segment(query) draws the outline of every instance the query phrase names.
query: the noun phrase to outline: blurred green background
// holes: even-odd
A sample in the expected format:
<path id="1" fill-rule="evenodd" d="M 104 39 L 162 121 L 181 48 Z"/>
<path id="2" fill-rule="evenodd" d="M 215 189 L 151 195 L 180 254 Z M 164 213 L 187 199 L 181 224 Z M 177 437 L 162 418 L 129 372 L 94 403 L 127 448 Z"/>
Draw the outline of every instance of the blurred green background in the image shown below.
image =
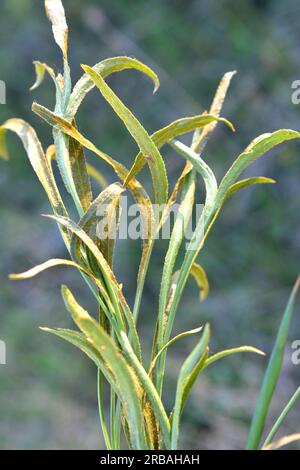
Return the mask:
<path id="1" fill-rule="evenodd" d="M 237 69 L 222 114 L 233 122 L 238 132 L 234 134 L 220 125 L 206 149 L 205 157 L 220 178 L 234 158 L 257 135 L 282 127 L 300 129 L 300 107 L 291 103 L 291 83 L 300 77 L 300 6 L 297 0 L 262 0 L 238 2 L 231 0 L 113 0 L 64 0 L 70 29 L 70 54 L 74 82 L 81 74 L 80 63 L 92 65 L 105 57 L 125 54 L 136 57 L 151 66 L 161 78 L 161 89 L 153 96 L 149 81 L 134 71 L 123 72 L 108 79 L 111 85 L 151 132 L 177 118 L 200 113 L 208 108 L 219 80 L 226 71 Z M 67 283 L 86 307 L 95 313 L 96 307 L 90 294 L 76 273 L 69 269 L 57 268 L 29 281 L 17 282 L 7 281 L 8 273 L 22 271 L 49 258 L 67 256 L 55 224 L 39 216 L 50 211 L 48 203 L 17 138 L 9 135 L 10 162 L 0 162 L 0 245 L 1 249 L 0 300 L 0 337 L 7 345 L 7 366 L 0 366 L 0 449 L 98 449 L 103 447 L 98 421 L 96 398 L 96 372 L 94 366 L 78 351 L 58 339 L 41 333 L 37 326 L 68 327 L 72 324 L 60 298 L 60 283 Z M 299 143 L 292 143 L 281 147 L 253 165 L 247 174 L 274 177 L 278 185 L 247 189 L 228 202 L 208 240 L 200 260 L 210 278 L 211 294 L 205 303 L 199 304 L 197 288 L 189 281 L 176 321 L 176 332 L 189 329 L 209 320 L 212 327 L 212 351 L 249 343 L 270 352 L 285 303 L 299 270 L 300 234 Z M 266 360 L 258 356 L 244 355 L 219 362 L 198 380 L 183 417 L 182 448 L 242 449 Z M 31 102 L 35 100 L 47 106 L 54 106 L 54 91 L 49 79 L 35 94 L 28 92 L 34 80 L 33 60 L 38 59 L 60 70 L 62 63 L 40 0 L 2 0 L 0 20 L 0 79 L 7 83 L 7 104 L 0 106 L 1 122 L 11 117 L 21 117 L 34 125 L 45 148 L 50 142 L 50 129 L 31 112 Z M 93 91 L 83 104 L 78 120 L 80 129 L 97 145 L 129 166 L 136 154 L 135 144 L 98 92 Z M 145 348 L 149 350 L 157 309 L 158 287 L 166 246 L 163 242 L 155 250 L 146 286 L 139 325 Z M 274 417 L 300 382 L 300 366 L 293 365 L 290 359 L 292 341 L 300 338 L 300 318 L 295 314 L 284 369 L 272 407 Z M 116 256 L 117 272 L 131 303 L 133 298 L 140 251 L 137 242 L 120 242 Z M 168 407 L 172 406 L 177 373 L 185 355 L 191 350 L 194 340 L 183 340 L 170 350 L 165 396 Z M 182 169 L 182 161 L 166 149 L 166 158 L 171 184 Z M 289 433 L 299 431 L 299 404 L 291 414 L 283 431 Z M 114 174 L 92 154 L 88 158 L 102 171 L 110 182 L 115 180 Z M 149 183 L 149 172 L 143 171 L 143 182 Z"/>

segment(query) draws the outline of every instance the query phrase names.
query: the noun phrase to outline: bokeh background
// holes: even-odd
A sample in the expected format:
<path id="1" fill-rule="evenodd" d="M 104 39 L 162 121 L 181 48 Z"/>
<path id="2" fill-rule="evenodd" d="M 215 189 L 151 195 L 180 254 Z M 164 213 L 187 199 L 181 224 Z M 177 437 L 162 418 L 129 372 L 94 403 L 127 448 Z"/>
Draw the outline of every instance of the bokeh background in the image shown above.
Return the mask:
<path id="1" fill-rule="evenodd" d="M 154 97 L 148 79 L 131 70 L 110 77 L 109 83 L 151 132 L 177 118 L 200 113 L 208 108 L 219 79 L 227 71 L 237 69 L 222 114 L 235 124 L 237 131 L 234 135 L 222 126 L 218 128 L 206 149 L 205 157 L 220 178 L 238 153 L 257 135 L 282 127 L 300 129 L 300 107 L 291 103 L 291 83 L 300 77 L 300 6 L 298 0 L 249 0 L 242 2 L 231 0 L 113 0 L 64 0 L 70 29 L 70 54 L 74 81 L 81 75 L 80 63 L 93 64 L 106 57 L 125 54 L 136 57 L 154 68 L 161 78 L 161 88 Z M 0 449 L 100 449 L 103 443 L 98 424 L 95 368 L 81 353 L 58 339 L 40 332 L 37 326 L 68 327 L 72 324 L 60 298 L 60 283 L 67 283 L 90 311 L 97 311 L 93 299 L 77 274 L 69 269 L 57 268 L 29 281 L 16 283 L 7 280 L 8 272 L 19 272 L 52 257 L 65 257 L 66 253 L 55 224 L 39 216 L 50 211 L 48 203 L 17 138 L 9 135 L 10 162 L 0 162 L 0 247 L 1 253 L 0 296 L 0 336 L 7 344 L 7 366 L 0 366 Z M 210 278 L 211 294 L 205 303 L 199 304 L 196 286 L 190 281 L 178 312 L 176 332 L 195 327 L 207 320 L 212 324 L 212 351 L 249 343 L 270 352 L 285 303 L 299 270 L 300 236 L 300 174 L 299 143 L 289 143 L 254 164 L 248 174 L 263 175 L 277 179 L 277 185 L 246 189 L 227 204 L 208 240 L 200 259 Z M 243 449 L 251 415 L 266 362 L 260 356 L 244 355 L 221 361 L 204 374 L 196 385 L 183 417 L 182 448 Z M 49 79 L 34 95 L 28 91 L 34 80 L 32 61 L 37 58 L 60 70 L 62 63 L 40 0 L 2 0 L 0 20 L 0 79 L 7 83 L 7 104 L 0 106 L 1 122 L 10 117 L 21 117 L 34 125 L 45 147 L 51 142 L 49 128 L 30 112 L 34 100 L 53 107 L 54 91 Z M 80 129 L 101 148 L 129 165 L 136 152 L 135 144 L 99 94 L 94 90 L 83 104 L 78 120 Z M 157 310 L 158 288 L 166 244 L 160 243 L 156 248 L 147 280 L 139 326 L 144 339 L 144 348 L 149 350 Z M 291 363 L 291 342 L 300 338 L 299 302 L 289 340 L 283 374 L 272 405 L 272 415 L 276 416 L 300 381 L 300 367 Z M 116 269 L 128 297 L 132 302 L 140 251 L 137 242 L 123 242 L 118 245 Z M 194 339 L 183 340 L 170 350 L 165 395 L 167 406 L 171 409 L 178 370 Z M 171 182 L 175 182 L 183 163 L 167 149 L 165 153 Z M 299 432 L 299 404 L 288 419 L 283 432 Z M 87 156 L 112 183 L 115 175 L 94 155 Z M 147 185 L 150 179 L 147 169 L 141 177 Z"/>

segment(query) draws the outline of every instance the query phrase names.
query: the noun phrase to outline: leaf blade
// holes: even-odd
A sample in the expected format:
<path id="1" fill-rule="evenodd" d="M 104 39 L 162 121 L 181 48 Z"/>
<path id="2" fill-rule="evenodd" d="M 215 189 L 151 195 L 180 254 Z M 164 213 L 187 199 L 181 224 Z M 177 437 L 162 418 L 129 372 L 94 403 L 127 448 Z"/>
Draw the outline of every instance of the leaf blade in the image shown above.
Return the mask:
<path id="1" fill-rule="evenodd" d="M 164 161 L 157 148 L 146 131 L 143 127 L 131 112 L 121 101 L 98 73 L 90 67 L 86 66 L 81 66 L 93 81 L 103 96 L 126 126 L 127 129 L 136 142 L 148 163 L 152 177 L 156 203 L 163 204 L 167 201 L 168 189 L 168 183 Z"/>
<path id="2" fill-rule="evenodd" d="M 294 286 L 285 310 L 279 327 L 274 347 L 271 354 L 260 391 L 250 429 L 247 442 L 247 449 L 253 449 L 258 448 L 264 428 L 265 422 L 273 394 L 281 371 L 284 352 L 295 302 L 297 293 L 300 286 L 300 276 Z"/>

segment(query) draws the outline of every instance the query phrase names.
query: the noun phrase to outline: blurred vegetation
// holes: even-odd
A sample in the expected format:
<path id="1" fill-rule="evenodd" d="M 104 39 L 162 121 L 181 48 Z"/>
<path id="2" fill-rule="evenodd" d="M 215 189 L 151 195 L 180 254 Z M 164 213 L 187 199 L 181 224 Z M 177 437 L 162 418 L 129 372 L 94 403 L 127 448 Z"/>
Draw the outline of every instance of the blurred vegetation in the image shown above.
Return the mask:
<path id="1" fill-rule="evenodd" d="M 238 73 L 230 87 L 223 114 L 235 124 L 237 132 L 233 135 L 221 125 L 205 151 L 205 157 L 219 175 L 254 136 L 283 127 L 299 130 L 300 107 L 291 103 L 291 83 L 300 77 L 300 36 L 298 24 L 299 4 L 296 0 L 262 0 L 238 2 L 231 0 L 213 0 L 206 2 L 195 0 L 85 0 L 64 0 L 70 28 L 71 54 L 74 81 L 81 75 L 80 62 L 92 65 L 105 57 L 126 54 L 143 60 L 157 72 L 161 80 L 161 87 L 157 95 L 153 96 L 148 81 L 131 70 L 110 78 L 110 83 L 151 132 L 174 119 L 208 110 L 215 88 L 224 72 L 236 69 Z M 60 297 L 59 286 L 64 281 L 78 292 L 86 306 L 94 307 L 90 294 L 72 270 L 58 268 L 30 281 L 15 284 L 7 279 L 7 273 L 21 271 L 51 257 L 63 257 L 65 252 L 56 227 L 39 215 L 50 211 L 45 196 L 17 139 L 9 137 L 11 162 L 1 162 L 0 181 L 0 245 L 1 249 L 0 298 L 0 337 L 7 343 L 7 366 L 0 366 L 0 448 L 100 448 L 101 442 L 95 398 L 96 377 L 94 367 L 72 347 L 39 332 L 37 326 L 68 326 L 69 320 Z M 291 143 L 253 165 L 251 172 L 275 178 L 278 185 L 245 190 L 238 199 L 228 203 L 208 240 L 200 262 L 207 271 L 211 285 L 211 297 L 203 304 L 199 304 L 196 286 L 189 282 L 178 316 L 176 327 L 177 331 L 197 326 L 207 319 L 212 323 L 214 350 L 242 344 L 249 344 L 270 351 L 281 313 L 299 269 L 300 235 L 299 215 L 300 211 L 299 183 L 300 171 L 299 144 Z M 185 415 L 184 448 L 242 448 L 247 428 L 265 363 L 264 359 L 246 355 L 218 363 L 196 387 Z M 1 0 L 0 47 L 1 79 L 7 83 L 7 106 L 0 106 L 1 122 L 10 117 L 22 117 L 34 125 L 45 147 L 49 141 L 49 128 L 38 120 L 30 111 L 33 98 L 49 107 L 53 104 L 53 88 L 49 81 L 33 95 L 28 91 L 34 80 L 33 60 L 40 59 L 59 70 L 61 66 L 41 0 Z M 135 145 L 100 95 L 95 90 L 87 99 L 80 112 L 79 127 L 95 143 L 129 165 L 135 155 Z M 146 347 L 148 330 L 153 329 L 157 303 L 157 280 L 161 273 L 165 247 L 163 243 L 157 246 L 147 282 L 139 326 L 144 332 Z M 117 255 L 119 276 L 128 296 L 132 299 L 140 251 L 136 242 L 120 242 Z M 273 405 L 274 412 L 282 407 L 299 381 L 299 370 L 287 356 L 284 375 Z M 191 347 L 190 340 L 184 340 L 170 351 L 166 395 L 172 404 L 175 377 L 183 356 Z M 177 159 L 172 161 L 172 151 L 166 151 L 167 167 L 175 179 L 181 168 Z M 88 156 L 112 182 L 115 176 L 93 155 Z M 289 420 L 287 432 L 298 431 L 297 406 Z M 296 314 L 291 340 L 300 338 L 300 321 Z M 148 171 L 143 171 L 143 178 L 149 182 Z"/>

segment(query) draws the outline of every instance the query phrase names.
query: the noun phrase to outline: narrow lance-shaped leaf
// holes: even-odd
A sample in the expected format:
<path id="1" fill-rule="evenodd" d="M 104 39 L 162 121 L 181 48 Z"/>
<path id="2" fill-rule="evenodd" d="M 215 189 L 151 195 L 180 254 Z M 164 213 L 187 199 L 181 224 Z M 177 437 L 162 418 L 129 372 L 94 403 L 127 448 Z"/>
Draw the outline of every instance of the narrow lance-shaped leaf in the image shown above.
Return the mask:
<path id="1" fill-rule="evenodd" d="M 212 122 L 219 121 L 226 123 L 233 131 L 234 129 L 231 123 L 225 119 L 214 116 L 210 114 L 205 113 L 197 116 L 183 118 L 175 121 L 163 128 L 157 131 L 151 135 L 151 138 L 159 150 L 163 145 L 164 145 L 174 138 L 196 129 L 205 127 L 212 123 Z M 138 174 L 142 169 L 146 163 L 146 161 L 141 151 L 137 156 L 134 163 L 124 184 L 126 185 L 130 179 Z"/>
<path id="2" fill-rule="evenodd" d="M 118 326 L 116 329 L 116 333 L 120 335 L 120 330 L 125 329 L 125 325 L 122 310 L 126 317 L 136 354 L 140 359 L 141 355 L 141 351 L 138 337 L 133 320 L 132 314 L 124 296 L 120 285 L 117 281 L 109 265 L 103 255 L 90 237 L 89 237 L 84 230 L 68 218 L 49 215 L 45 216 L 51 218 L 63 226 L 67 227 L 69 231 L 73 233 L 82 240 L 82 241 L 89 249 L 96 259 L 101 269 L 102 275 L 114 309 L 115 316 Z M 121 311 L 120 303 L 122 307 Z"/>
<path id="3" fill-rule="evenodd" d="M 122 121 L 136 142 L 148 163 L 152 177 L 155 196 L 155 200 L 157 204 L 163 204 L 167 201 L 168 189 L 168 183 L 164 161 L 157 148 L 149 135 L 143 127 L 131 112 L 116 95 L 106 83 L 99 73 L 87 66 L 82 66 L 85 71 L 93 81 L 103 96 L 111 106 Z"/>
<path id="4" fill-rule="evenodd" d="M 10 274 L 9 278 L 13 280 L 22 280 L 29 279 L 37 275 L 50 268 L 53 268 L 59 266 L 68 266 L 73 267 L 77 269 L 84 274 L 93 281 L 98 290 L 99 291 L 93 292 L 95 296 L 101 307 L 113 325 L 116 325 L 115 321 L 113 309 L 110 300 L 106 291 L 102 283 L 99 279 L 95 277 L 91 271 L 83 266 L 71 260 L 63 259 L 50 259 L 24 272 L 16 274 Z M 105 304 L 102 299 L 102 297 L 105 301 Z M 99 293 L 101 294 L 99 297 Z"/>
<path id="5" fill-rule="evenodd" d="M 209 232 L 215 221 L 225 199 L 227 191 L 236 181 L 242 171 L 250 164 L 269 150 L 283 142 L 295 139 L 300 137 L 298 132 L 290 130 L 279 130 L 269 134 L 265 134 L 254 140 L 240 156 L 235 161 L 224 177 L 218 189 L 215 201 L 210 210 L 205 212 L 205 219 L 199 221 L 204 232 L 204 237 L 199 238 L 199 231 L 197 227 L 188 247 L 186 253 L 178 279 L 178 281 L 174 295 L 173 302 L 170 311 L 170 316 L 175 314 L 177 308 L 186 283 L 188 279 L 191 268 L 197 257 Z"/>
<path id="6" fill-rule="evenodd" d="M 118 57 L 114 57 L 106 59 L 96 64 L 93 69 L 101 75 L 103 79 L 107 78 L 110 74 L 122 71 L 122 70 L 133 69 L 139 71 L 149 77 L 150 77 L 154 84 L 154 94 L 159 86 L 159 79 L 153 70 L 138 60 L 134 58 L 123 56 Z M 85 97 L 95 86 L 94 82 L 91 79 L 88 74 L 84 73 L 83 75 L 75 85 L 70 97 L 66 113 L 66 119 L 72 121 L 76 114 L 78 109 Z"/>
<path id="7" fill-rule="evenodd" d="M 287 445 L 296 441 L 300 441 L 300 433 L 296 433 L 289 435 L 281 438 L 276 441 L 271 443 L 267 446 L 262 448 L 262 450 L 276 450 L 281 448 Z"/>
<path id="8" fill-rule="evenodd" d="M 234 162 L 223 178 L 220 184 L 215 204 L 220 205 L 223 201 L 229 189 L 236 181 L 240 175 L 250 164 L 270 150 L 278 145 L 287 141 L 299 138 L 300 134 L 294 130 L 282 129 L 271 133 L 267 133 L 260 136 L 253 140 L 245 150 L 245 151 L 240 154 Z"/>
<path id="9" fill-rule="evenodd" d="M 166 446 L 169 447 L 170 443 L 170 424 L 167 415 L 160 398 L 154 385 L 152 381 L 133 351 L 129 341 L 127 337 L 124 332 L 121 333 L 122 339 L 122 343 L 121 341 L 122 348 L 128 358 L 129 363 L 130 363 L 141 382 L 152 406 L 157 419 L 160 424 Z"/>
<path id="10" fill-rule="evenodd" d="M 84 334 L 80 332 L 62 328 L 51 329 L 46 327 L 40 327 L 40 330 L 44 332 L 51 333 L 59 337 L 72 344 L 78 348 L 88 356 L 102 372 L 105 376 L 109 383 L 118 391 L 118 383 L 115 377 L 107 364 L 106 364 L 101 356 L 101 352 L 96 349 L 92 342 L 88 340 Z"/>
<path id="11" fill-rule="evenodd" d="M 245 179 L 244 179 L 237 182 L 230 186 L 226 194 L 226 199 L 227 199 L 233 195 L 238 191 L 246 187 L 258 184 L 275 184 L 276 182 L 275 180 L 270 178 L 264 177 L 253 177 Z"/>
<path id="12" fill-rule="evenodd" d="M 159 309 L 157 323 L 157 343 L 155 349 L 155 354 L 159 351 L 170 338 L 165 338 L 165 333 L 168 323 L 168 312 L 167 310 L 168 296 L 171 286 L 171 282 L 177 256 L 184 237 L 186 228 L 191 216 L 193 207 L 195 190 L 195 174 L 193 173 L 187 176 L 185 190 L 182 195 L 182 199 L 175 221 L 164 263 L 159 298 Z M 156 374 L 156 384 L 160 394 L 162 390 L 163 372 L 166 358 L 166 352 L 165 351 L 158 362 Z"/>
<path id="13" fill-rule="evenodd" d="M 45 216 L 53 219 L 63 226 L 67 227 L 70 232 L 71 232 L 81 239 L 84 244 L 86 245 L 97 260 L 101 269 L 102 273 L 107 289 L 110 294 L 111 299 L 114 306 L 116 315 L 118 315 L 119 325 L 123 325 L 123 321 L 122 316 L 120 312 L 119 305 L 116 294 L 123 298 L 119 285 L 115 277 L 103 255 L 95 244 L 92 240 L 84 231 L 84 230 L 68 218 L 49 215 Z"/>
<path id="14" fill-rule="evenodd" d="M 204 181 L 206 190 L 205 212 L 209 212 L 214 205 L 215 198 L 217 191 L 217 184 L 216 179 L 213 172 L 207 163 L 195 152 L 184 144 L 178 141 L 173 141 L 169 143 L 178 153 L 191 162 L 196 171 L 201 175 Z"/>
<path id="15" fill-rule="evenodd" d="M 219 117 L 224 103 L 229 86 L 233 77 L 236 73 L 236 71 L 230 71 L 225 74 L 222 78 L 219 84 L 209 111 L 208 113 Z M 202 129 L 201 132 L 196 131 L 193 141 L 192 146 L 193 150 L 202 154 L 203 151 L 207 143 L 209 138 L 215 129 L 219 121 L 214 121 L 208 126 Z"/>
<path id="16" fill-rule="evenodd" d="M 276 433 L 277 433 L 283 422 L 289 413 L 296 403 L 300 398 L 300 387 L 298 387 L 298 388 L 291 398 L 289 400 L 287 404 L 276 421 L 264 442 L 263 446 L 262 447 L 263 449 L 269 445 L 270 445 Z"/>
<path id="17" fill-rule="evenodd" d="M 163 347 L 157 354 L 151 362 L 151 364 L 149 370 L 148 375 L 151 376 L 157 361 L 161 354 L 173 344 L 179 340 L 187 336 L 199 333 L 203 328 L 202 326 L 191 330 L 185 331 L 179 334 L 174 337 L 163 346 Z"/>
<path id="18" fill-rule="evenodd" d="M 64 8 L 61 0 L 45 0 L 45 7 L 47 15 L 52 25 L 53 34 L 56 42 L 62 51 L 65 60 L 67 60 L 68 52 L 68 28 L 66 20 Z"/>
<path id="19" fill-rule="evenodd" d="M 217 353 L 208 357 L 205 361 L 203 365 L 203 369 L 207 368 L 208 366 L 221 359 L 230 356 L 234 354 L 238 354 L 244 352 L 251 352 L 260 355 L 265 356 L 265 353 L 259 349 L 251 346 L 242 346 L 238 347 L 224 350 Z"/>
<path id="20" fill-rule="evenodd" d="M 209 356 L 209 349 L 207 346 L 205 353 L 201 356 L 199 360 L 194 367 L 188 378 L 184 387 L 182 399 L 181 412 L 182 412 L 190 393 L 195 382 L 200 374 L 210 365 L 220 359 L 229 356 L 233 354 L 244 352 L 250 352 L 262 355 L 264 355 L 264 353 L 258 349 L 253 347 L 247 346 L 243 346 L 222 351 L 211 356 Z"/>
<path id="21" fill-rule="evenodd" d="M 131 441 L 135 449 L 145 449 L 143 417 L 140 399 L 139 385 L 137 377 L 129 367 L 123 355 L 114 342 L 107 334 L 103 328 L 79 305 L 70 291 L 66 286 L 62 286 L 62 293 L 66 306 L 76 324 L 89 340 L 94 347 L 99 351 L 104 360 L 108 365 L 119 385 L 116 391 L 122 403 L 123 409 L 130 429 Z"/>
<path id="22" fill-rule="evenodd" d="M 184 388 L 189 377 L 200 358 L 204 354 L 208 344 L 210 337 L 210 330 L 209 325 L 206 325 L 203 332 L 201 338 L 196 346 L 184 362 L 180 370 L 180 371 L 177 383 L 175 403 L 174 407 L 172 423 L 171 440 L 171 449 L 176 451 L 178 444 L 179 426 L 182 400 Z"/>
<path id="23" fill-rule="evenodd" d="M 79 215 L 82 216 L 84 212 L 77 190 L 75 180 L 73 176 L 73 171 L 72 158 L 70 152 L 69 140 L 66 135 L 62 134 L 61 131 L 54 129 L 53 134 L 56 151 L 57 159 L 58 166 L 63 180 L 67 190 L 72 197 Z"/>
<path id="24" fill-rule="evenodd" d="M 300 276 L 296 282 L 291 294 L 280 325 L 274 347 L 266 370 L 253 417 L 249 433 L 247 444 L 247 449 L 257 449 L 259 445 L 264 428 L 265 422 L 276 385 L 281 371 L 285 348 L 295 303 L 297 293 L 300 286 Z"/>
<path id="25" fill-rule="evenodd" d="M 106 188 L 108 184 L 105 178 L 102 173 L 91 164 L 90 163 L 86 163 L 86 165 L 87 171 L 90 177 L 91 178 L 100 185 L 101 189 L 105 189 Z M 56 152 L 55 147 L 52 143 L 47 149 L 46 152 L 46 156 L 49 164 L 51 167 L 52 161 L 52 160 L 56 160 Z"/>
<path id="26" fill-rule="evenodd" d="M 93 180 L 97 182 L 101 189 L 105 189 L 108 185 L 106 179 L 101 172 L 92 165 L 89 163 L 87 163 L 87 170 L 90 177 L 94 179 Z"/>
<path id="27" fill-rule="evenodd" d="M 60 97 L 62 92 L 59 82 L 56 77 L 53 69 L 45 63 L 42 63 L 38 61 L 34 61 L 33 63 L 35 68 L 36 75 L 36 79 L 34 84 L 30 87 L 30 91 L 34 91 L 35 90 L 42 84 L 44 80 L 45 74 L 47 72 L 53 81 L 55 85 L 57 96 L 58 97 Z"/>
<path id="28" fill-rule="evenodd" d="M 227 72 L 223 77 L 220 82 L 215 94 L 212 104 L 209 111 L 209 114 L 219 117 L 221 112 L 226 95 L 232 78 L 236 72 L 234 71 L 232 72 Z M 212 123 L 202 128 L 197 129 L 194 133 L 193 139 L 191 147 L 193 151 L 198 152 L 201 156 L 207 143 L 215 128 L 219 121 L 213 121 Z M 185 177 L 192 169 L 192 165 L 190 161 L 187 161 L 185 166 L 173 189 L 168 201 L 168 207 L 176 200 L 177 195 L 182 187 L 183 181 Z"/>
<path id="29" fill-rule="evenodd" d="M 33 128 L 26 122 L 20 119 L 10 119 L 4 123 L 1 127 L 2 132 L 9 130 L 17 134 L 23 144 L 31 164 L 38 178 L 45 190 L 55 214 L 65 216 L 67 216 L 67 212 L 57 187 L 52 171 L 49 166 L 48 162 L 40 142 Z M 69 242 L 69 235 L 67 229 L 62 232 L 68 245 Z"/>
<path id="30" fill-rule="evenodd" d="M 124 190 L 118 182 L 110 185 L 100 193 L 90 206 L 88 210 L 79 222 L 78 224 L 94 242 L 104 256 L 109 265 L 112 266 L 112 259 L 114 247 L 116 239 L 116 230 L 118 225 L 117 214 L 120 197 Z M 80 248 L 81 242 L 74 234 L 71 243 L 71 251 L 74 256 L 78 257 L 78 255 L 82 261 L 82 254 Z M 103 226 L 101 232 L 99 224 L 102 222 Z M 104 218 L 104 223 L 100 220 L 100 216 Z"/>
<path id="31" fill-rule="evenodd" d="M 69 149 L 71 165 L 72 172 L 72 176 L 75 183 L 76 190 L 83 210 L 85 213 L 88 209 L 92 201 L 92 193 L 91 189 L 90 180 L 88 174 L 84 152 L 82 145 L 74 139 L 70 137 L 69 140 Z"/>
<path id="32" fill-rule="evenodd" d="M 209 293 L 209 284 L 207 276 L 205 271 L 199 264 L 195 262 L 192 267 L 191 270 L 191 274 L 195 280 L 200 290 L 200 301 L 204 301 L 207 297 Z"/>
<path id="33" fill-rule="evenodd" d="M 143 251 L 138 273 L 137 290 L 137 297 L 135 302 L 134 317 L 136 319 L 142 291 L 153 244 L 156 225 L 151 200 L 142 186 L 135 178 L 128 182 L 128 186 L 133 196 L 140 208 L 141 221 L 144 228 Z M 128 174 L 128 170 L 121 164 L 105 153 L 100 150 L 91 142 L 82 135 L 72 124 L 46 108 L 33 102 L 32 110 L 45 120 L 49 124 L 59 129 L 63 132 L 79 142 L 83 146 L 87 148 L 99 156 L 111 166 L 119 177 L 124 181 Z"/>

